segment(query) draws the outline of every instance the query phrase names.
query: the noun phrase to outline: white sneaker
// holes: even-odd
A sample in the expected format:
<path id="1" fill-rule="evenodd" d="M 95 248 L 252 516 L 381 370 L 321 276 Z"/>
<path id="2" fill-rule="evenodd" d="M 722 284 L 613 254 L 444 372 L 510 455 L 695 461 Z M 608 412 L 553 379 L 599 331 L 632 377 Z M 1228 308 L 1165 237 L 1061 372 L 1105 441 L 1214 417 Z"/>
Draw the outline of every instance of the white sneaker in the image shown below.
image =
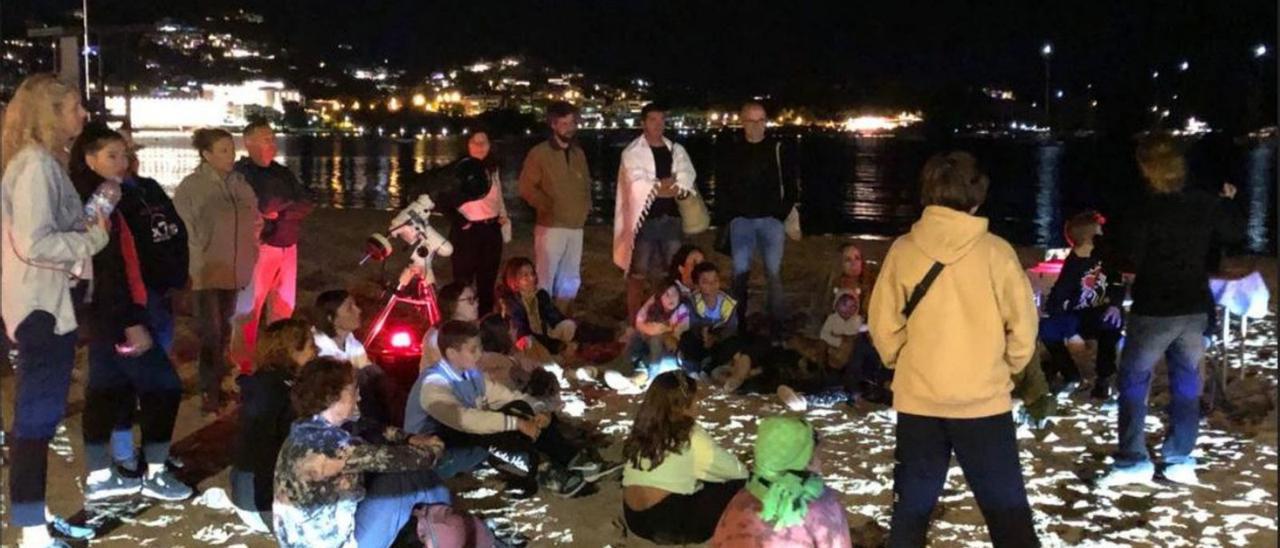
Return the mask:
<path id="1" fill-rule="evenodd" d="M 596 380 L 596 376 L 599 374 L 597 368 L 593 366 L 584 366 L 575 370 L 574 375 L 578 382 L 595 384 Z"/>
<path id="2" fill-rule="evenodd" d="M 804 397 L 800 395 L 787 385 L 780 385 L 775 393 L 788 409 L 795 412 L 803 412 L 807 410 L 807 403 Z"/>
<path id="3" fill-rule="evenodd" d="M 1194 463 L 1187 462 L 1167 465 L 1162 472 L 1165 479 L 1171 482 L 1187 485 L 1199 485 Z"/>
<path id="4" fill-rule="evenodd" d="M 1095 486 L 1104 488 L 1124 485 L 1144 483 L 1153 484 L 1154 467 L 1150 462 L 1146 462 L 1126 467 L 1117 467 L 1113 465 L 1108 472 L 1095 480 Z"/>
<path id="5" fill-rule="evenodd" d="M 619 372 L 611 370 L 604 373 L 604 381 L 607 386 L 621 394 L 628 395 L 640 394 L 643 391 L 631 379 Z"/>

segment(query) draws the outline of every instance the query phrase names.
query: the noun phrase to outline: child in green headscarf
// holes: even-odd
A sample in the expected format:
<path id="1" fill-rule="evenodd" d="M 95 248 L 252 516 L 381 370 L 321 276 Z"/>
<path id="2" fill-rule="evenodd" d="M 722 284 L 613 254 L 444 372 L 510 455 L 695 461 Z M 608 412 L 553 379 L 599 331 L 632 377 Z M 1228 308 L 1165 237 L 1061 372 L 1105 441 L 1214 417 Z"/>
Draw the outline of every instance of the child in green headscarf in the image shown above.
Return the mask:
<path id="1" fill-rule="evenodd" d="M 826 487 L 819 473 L 818 436 L 811 426 L 801 419 L 788 417 L 768 417 L 759 422 L 755 451 L 755 469 L 746 487 L 732 499 L 721 518 L 711 542 L 711 546 L 754 547 L 789 546 L 846 547 L 851 545 L 847 519 L 835 491 Z"/>

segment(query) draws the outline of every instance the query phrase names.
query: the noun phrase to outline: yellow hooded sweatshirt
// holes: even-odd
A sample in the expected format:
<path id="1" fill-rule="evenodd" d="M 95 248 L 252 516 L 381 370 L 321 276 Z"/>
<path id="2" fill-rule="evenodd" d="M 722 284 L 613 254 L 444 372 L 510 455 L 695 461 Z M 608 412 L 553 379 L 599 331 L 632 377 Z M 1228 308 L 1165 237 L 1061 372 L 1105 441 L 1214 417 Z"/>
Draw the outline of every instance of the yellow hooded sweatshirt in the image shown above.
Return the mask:
<path id="1" fill-rule="evenodd" d="M 980 418 L 1011 411 L 1012 376 L 1026 367 L 1035 349 L 1039 321 L 1029 281 L 1012 247 L 1005 240 L 988 232 L 988 220 L 945 207 L 929 206 L 908 234 L 895 241 L 884 260 L 870 304 L 869 317 L 870 335 L 885 364 L 896 371 L 893 382 L 894 408 L 901 413 L 944 418 Z M 903 316 L 903 308 L 915 286 L 919 284 L 936 260 L 946 265 L 908 319 Z"/>

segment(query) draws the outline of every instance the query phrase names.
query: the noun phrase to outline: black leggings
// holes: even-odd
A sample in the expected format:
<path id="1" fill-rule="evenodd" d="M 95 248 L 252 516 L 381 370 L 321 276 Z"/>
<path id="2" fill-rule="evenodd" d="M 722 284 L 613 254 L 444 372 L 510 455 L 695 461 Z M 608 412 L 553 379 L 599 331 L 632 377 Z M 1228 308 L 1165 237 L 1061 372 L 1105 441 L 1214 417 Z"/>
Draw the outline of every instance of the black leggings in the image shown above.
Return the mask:
<path id="1" fill-rule="evenodd" d="M 671 494 L 657 504 L 643 511 L 635 511 L 624 505 L 624 518 L 629 531 L 637 536 L 658 544 L 693 544 L 706 542 L 713 535 L 720 518 L 730 501 L 745 486 L 745 479 L 720 483 L 704 483 L 699 491 L 687 495 Z"/>
<path id="2" fill-rule="evenodd" d="M 475 286 L 481 317 L 494 309 L 495 288 L 503 250 L 503 242 L 500 223 L 495 222 L 461 223 L 455 222 L 449 236 L 454 248 L 451 258 L 452 263 L 453 281 Z"/>
<path id="3" fill-rule="evenodd" d="M 124 357 L 117 353 L 112 342 L 98 341 L 90 342 L 89 355 L 89 381 L 85 390 L 85 411 L 83 415 L 83 429 L 86 463 L 90 471 L 104 469 L 112 464 L 108 445 L 112 432 L 124 417 L 131 417 L 135 402 L 141 406 L 140 422 L 145 459 L 148 464 L 159 464 L 167 461 L 174 425 L 182 394 L 180 381 L 167 355 L 158 344 L 139 357 Z"/>

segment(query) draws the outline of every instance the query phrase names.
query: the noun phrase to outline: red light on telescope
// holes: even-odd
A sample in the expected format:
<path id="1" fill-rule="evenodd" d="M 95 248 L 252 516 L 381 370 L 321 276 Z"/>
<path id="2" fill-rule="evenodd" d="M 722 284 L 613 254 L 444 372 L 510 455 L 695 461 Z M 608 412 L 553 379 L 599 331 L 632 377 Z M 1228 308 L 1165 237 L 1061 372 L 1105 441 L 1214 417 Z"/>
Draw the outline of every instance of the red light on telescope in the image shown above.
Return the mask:
<path id="1" fill-rule="evenodd" d="M 411 334 L 407 331 L 398 331 L 393 333 L 390 339 L 390 347 L 398 349 L 406 349 L 412 346 L 412 339 Z"/>

